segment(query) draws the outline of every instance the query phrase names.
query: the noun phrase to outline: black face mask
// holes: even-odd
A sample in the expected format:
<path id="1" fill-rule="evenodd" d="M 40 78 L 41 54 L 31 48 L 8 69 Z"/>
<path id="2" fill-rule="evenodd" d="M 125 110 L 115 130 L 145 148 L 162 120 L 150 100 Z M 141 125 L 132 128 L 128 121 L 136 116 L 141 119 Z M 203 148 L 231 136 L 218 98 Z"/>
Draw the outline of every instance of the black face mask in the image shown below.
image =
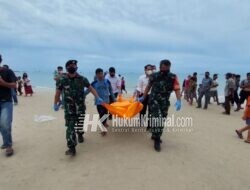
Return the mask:
<path id="1" fill-rule="evenodd" d="M 114 77 L 116 75 L 114 74 L 110 74 L 111 77 Z"/>
<path id="2" fill-rule="evenodd" d="M 73 74 L 77 71 L 77 68 L 71 67 L 67 69 L 68 73 Z"/>
<path id="3" fill-rule="evenodd" d="M 171 71 L 167 70 L 163 70 L 159 72 L 163 75 L 166 75 Z"/>

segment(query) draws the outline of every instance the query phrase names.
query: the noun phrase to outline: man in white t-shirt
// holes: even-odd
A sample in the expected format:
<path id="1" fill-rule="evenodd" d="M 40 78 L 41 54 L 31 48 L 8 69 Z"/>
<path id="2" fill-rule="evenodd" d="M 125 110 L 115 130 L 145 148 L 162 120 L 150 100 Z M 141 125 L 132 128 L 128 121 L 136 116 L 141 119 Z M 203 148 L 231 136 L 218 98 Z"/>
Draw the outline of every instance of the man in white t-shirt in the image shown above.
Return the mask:
<path id="1" fill-rule="evenodd" d="M 220 105 L 218 97 L 218 89 L 217 89 L 219 85 L 217 81 L 218 77 L 218 75 L 216 74 L 214 74 L 213 77 L 212 85 L 210 89 L 210 97 L 214 99 L 214 102 L 217 102 L 217 105 Z"/>
<path id="2" fill-rule="evenodd" d="M 110 67 L 109 70 L 109 72 L 105 77 L 111 84 L 113 92 L 116 98 L 121 92 L 121 80 L 117 74 L 116 76 L 116 72 L 114 67 Z M 112 102 L 115 100 L 110 101 Z"/>
<path id="3" fill-rule="evenodd" d="M 144 67 L 145 74 L 144 74 L 139 77 L 136 89 L 137 93 L 137 98 L 140 97 L 142 97 L 145 90 L 148 84 L 149 78 L 149 76 L 153 73 L 153 69 L 152 65 L 149 64 Z M 142 123 L 142 119 L 145 115 L 147 111 L 148 102 L 148 98 L 149 96 L 148 94 L 142 103 L 143 104 L 143 108 L 140 113 L 140 120 Z M 149 130 L 150 127 L 148 125 L 147 129 Z"/>
<path id="4" fill-rule="evenodd" d="M 117 75 L 116 74 L 115 68 L 114 67 L 110 67 L 109 69 L 109 73 L 106 74 L 105 79 L 107 79 L 111 84 L 112 90 L 115 98 L 117 98 L 118 95 L 121 94 L 121 80 L 119 76 Z M 110 98 L 110 103 L 112 103 L 116 101 L 116 100 L 113 99 L 111 95 Z M 110 121 L 112 119 L 112 115 L 110 113 L 109 117 Z"/>
<path id="5" fill-rule="evenodd" d="M 226 83 L 224 92 L 225 94 L 225 102 L 224 104 L 225 112 L 223 112 L 223 114 L 230 115 L 231 105 L 230 105 L 234 95 L 235 85 L 236 87 L 235 83 L 235 81 L 232 77 L 232 74 L 231 73 L 227 73 L 226 76 Z"/>

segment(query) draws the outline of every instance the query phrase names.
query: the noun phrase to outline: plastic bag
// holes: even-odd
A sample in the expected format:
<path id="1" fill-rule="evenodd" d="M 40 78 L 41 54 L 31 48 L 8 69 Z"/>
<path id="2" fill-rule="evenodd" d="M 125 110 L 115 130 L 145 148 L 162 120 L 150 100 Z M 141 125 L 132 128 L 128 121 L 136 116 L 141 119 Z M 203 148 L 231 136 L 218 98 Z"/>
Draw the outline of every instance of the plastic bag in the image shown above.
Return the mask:
<path id="1" fill-rule="evenodd" d="M 108 104 L 104 103 L 103 106 L 113 115 L 123 118 L 131 118 L 137 115 L 143 108 L 143 104 L 142 104 L 139 102 L 135 101 L 134 97 L 132 97 L 128 99 L 124 98 L 121 95 L 117 97 L 117 102 L 111 103 L 113 104 Z"/>

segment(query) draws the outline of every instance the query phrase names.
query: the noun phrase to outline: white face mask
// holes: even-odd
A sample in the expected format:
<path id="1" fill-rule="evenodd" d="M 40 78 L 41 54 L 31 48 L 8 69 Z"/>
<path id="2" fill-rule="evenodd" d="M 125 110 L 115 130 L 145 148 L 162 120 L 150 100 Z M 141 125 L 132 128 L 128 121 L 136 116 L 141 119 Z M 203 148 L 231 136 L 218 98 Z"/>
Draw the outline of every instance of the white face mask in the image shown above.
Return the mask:
<path id="1" fill-rule="evenodd" d="M 147 76 L 148 75 L 150 75 L 154 72 L 151 70 L 150 70 L 146 71 Z"/>

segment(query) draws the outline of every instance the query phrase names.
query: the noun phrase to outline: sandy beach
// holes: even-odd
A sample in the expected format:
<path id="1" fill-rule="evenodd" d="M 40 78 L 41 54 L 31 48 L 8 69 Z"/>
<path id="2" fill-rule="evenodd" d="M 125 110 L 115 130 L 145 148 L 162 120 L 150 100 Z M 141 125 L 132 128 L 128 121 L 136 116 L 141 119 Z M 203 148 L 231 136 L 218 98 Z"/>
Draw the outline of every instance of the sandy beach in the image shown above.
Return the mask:
<path id="1" fill-rule="evenodd" d="M 77 145 L 77 156 L 71 157 L 63 155 L 66 149 L 63 109 L 56 113 L 52 110 L 54 91 L 37 90 L 33 97 L 19 97 L 19 105 L 14 107 L 13 136 L 15 154 L 11 158 L 6 158 L 2 149 L 0 156 L 0 190 L 64 190 L 75 189 L 96 190 L 100 189 L 115 190 L 146 190 L 150 189 L 191 190 L 250 190 L 249 178 L 250 174 L 249 165 L 249 145 L 238 139 L 234 131 L 237 128 L 244 126 L 244 121 L 241 120 L 242 112 L 237 113 L 233 112 L 231 116 L 225 116 L 221 114 L 222 108 L 214 104 L 210 106 L 207 111 L 197 109 L 185 104 L 181 112 L 177 112 L 171 107 L 169 113 L 178 116 L 193 117 L 193 127 L 188 131 L 175 131 L 171 130 L 163 134 L 162 152 L 155 153 L 149 132 L 113 132 L 111 127 L 107 136 L 102 137 L 99 132 L 86 132 L 85 137 L 85 143 Z M 40 115 L 54 116 L 55 120 L 40 123 L 34 121 L 35 115 Z M 87 113 L 97 113 L 92 101 L 93 97 L 89 95 L 87 99 Z"/>

